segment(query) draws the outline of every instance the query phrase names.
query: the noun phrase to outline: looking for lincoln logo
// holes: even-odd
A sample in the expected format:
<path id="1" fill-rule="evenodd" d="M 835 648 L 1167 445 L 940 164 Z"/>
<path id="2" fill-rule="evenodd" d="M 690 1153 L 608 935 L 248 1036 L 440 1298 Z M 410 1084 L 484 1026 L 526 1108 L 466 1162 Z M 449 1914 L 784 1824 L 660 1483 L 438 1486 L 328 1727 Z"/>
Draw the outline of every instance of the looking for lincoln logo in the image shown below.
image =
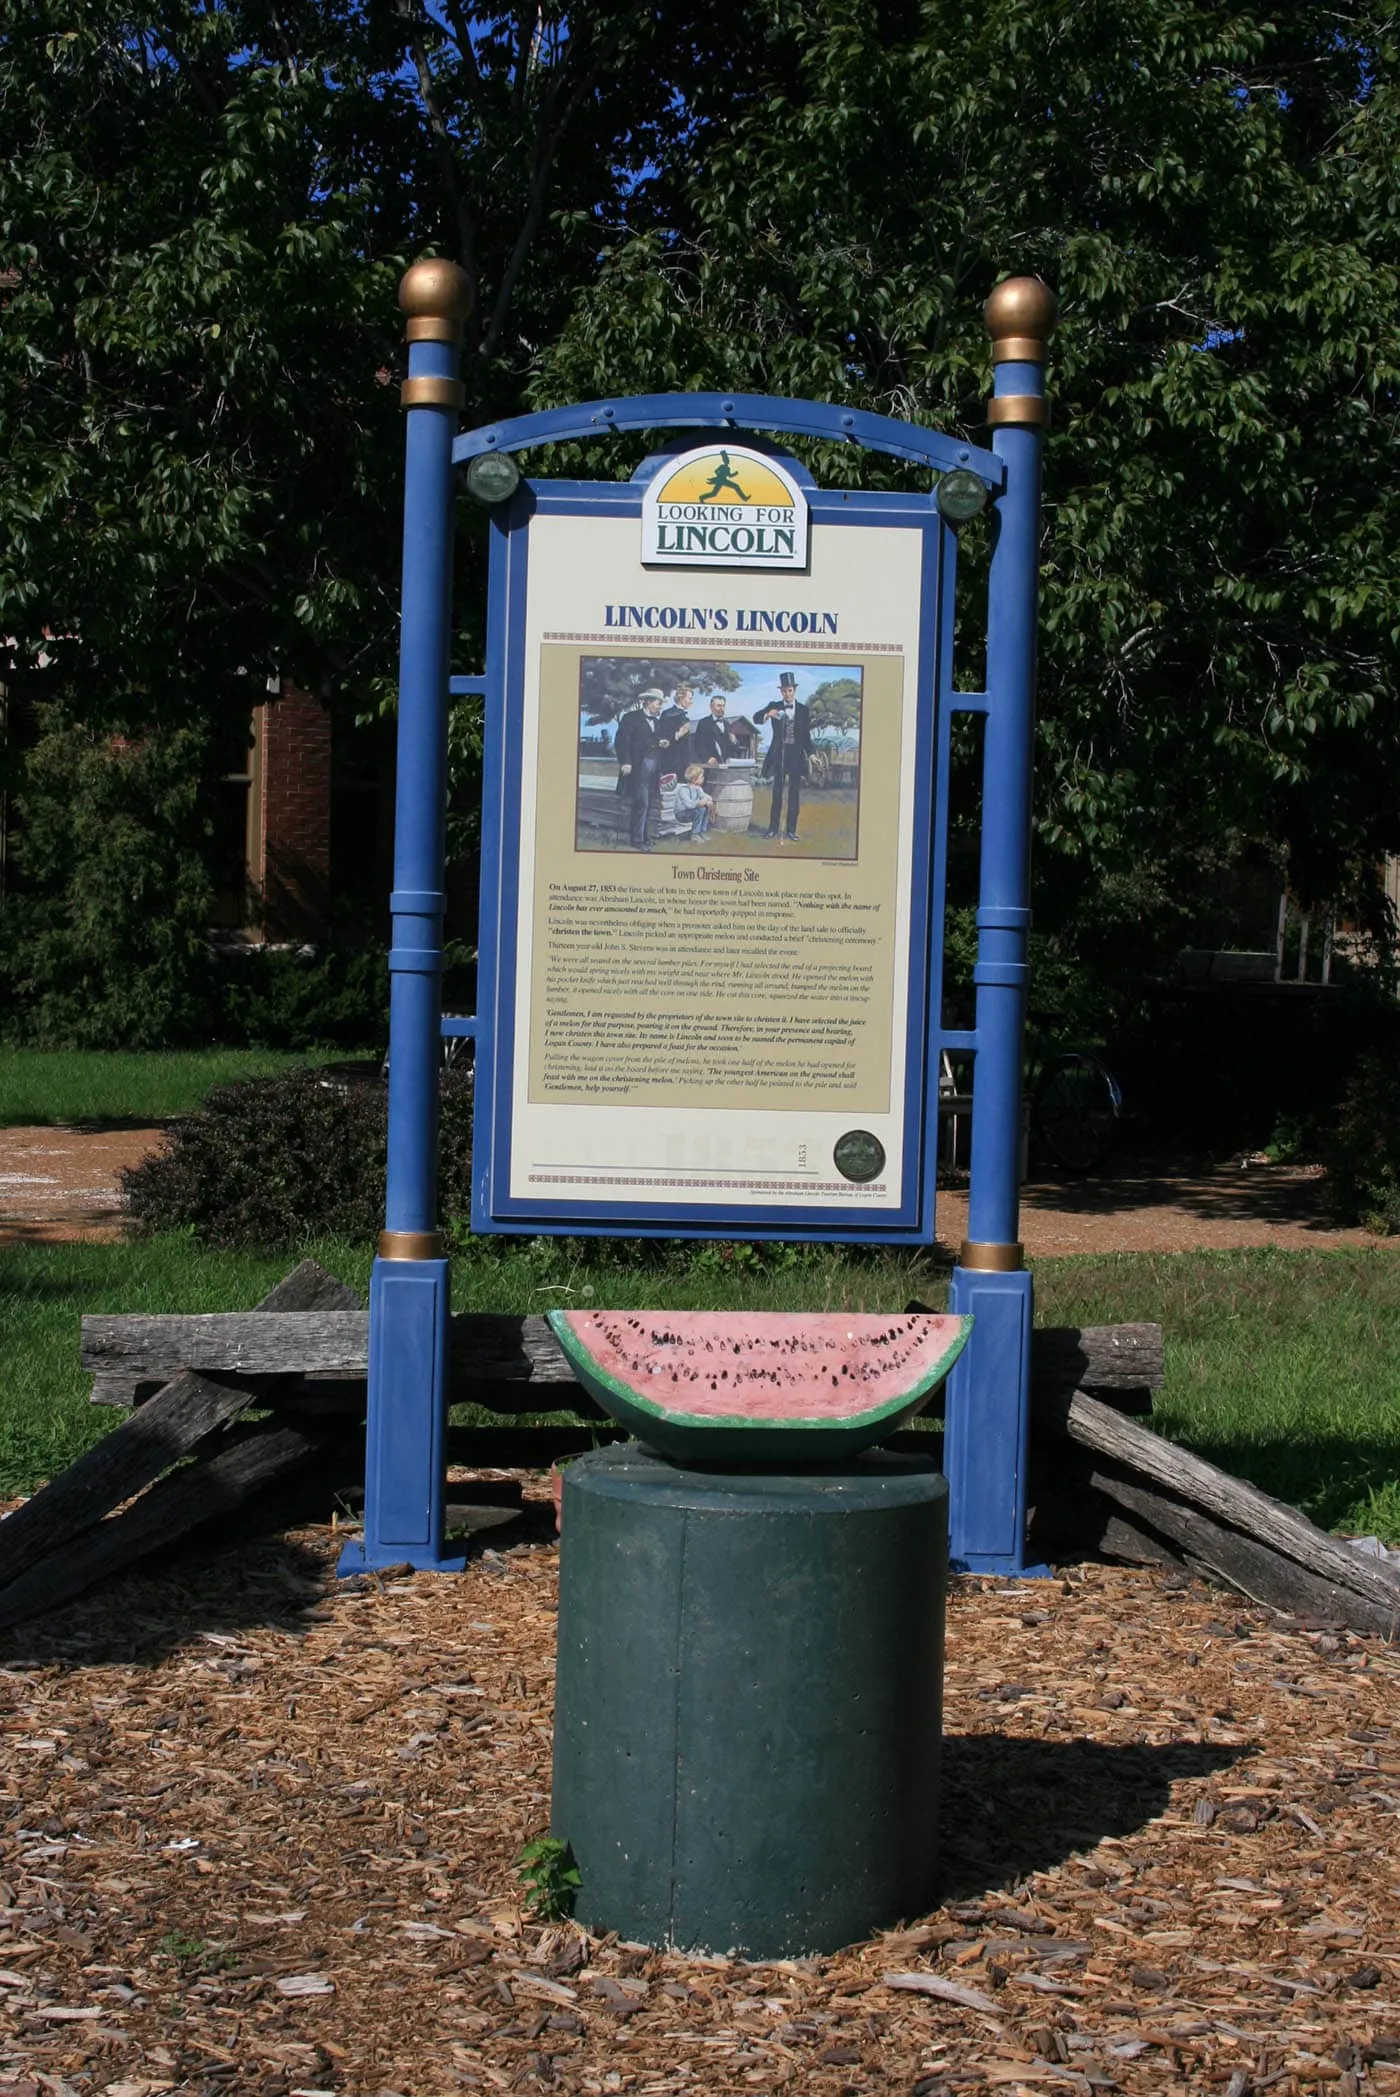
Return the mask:
<path id="1" fill-rule="evenodd" d="M 664 465 L 648 488 L 643 507 L 643 564 L 705 568 L 806 568 L 808 509 L 804 492 L 781 462 L 742 446 L 709 444 Z"/>

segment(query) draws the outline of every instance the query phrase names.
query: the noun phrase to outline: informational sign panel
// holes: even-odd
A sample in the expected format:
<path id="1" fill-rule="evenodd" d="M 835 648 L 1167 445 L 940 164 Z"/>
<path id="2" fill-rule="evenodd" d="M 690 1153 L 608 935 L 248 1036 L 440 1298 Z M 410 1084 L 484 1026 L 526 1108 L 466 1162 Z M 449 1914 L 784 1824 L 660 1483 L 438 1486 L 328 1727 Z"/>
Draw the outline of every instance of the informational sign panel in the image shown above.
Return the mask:
<path id="1" fill-rule="evenodd" d="M 927 498 L 818 491 L 795 461 L 749 446 L 712 441 L 651 461 L 635 482 L 526 484 L 496 525 L 493 559 L 481 999 L 483 1072 L 494 1107 L 489 1144 L 479 1147 L 473 1227 L 905 1238 L 932 1236 L 932 1169 L 924 1150 L 930 984 L 939 979 L 929 901 L 934 672 L 939 640 L 939 522 Z"/>

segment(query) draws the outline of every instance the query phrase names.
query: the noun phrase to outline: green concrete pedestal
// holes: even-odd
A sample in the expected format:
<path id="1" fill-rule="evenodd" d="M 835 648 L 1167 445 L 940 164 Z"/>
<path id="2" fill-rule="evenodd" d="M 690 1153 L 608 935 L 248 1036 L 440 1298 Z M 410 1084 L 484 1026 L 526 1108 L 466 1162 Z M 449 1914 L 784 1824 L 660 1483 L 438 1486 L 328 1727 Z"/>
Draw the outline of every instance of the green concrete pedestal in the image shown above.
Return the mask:
<path id="1" fill-rule="evenodd" d="M 683 1468 L 630 1443 L 598 1451 L 567 1468 L 564 1486 L 552 1830 L 571 1844 L 583 1878 L 577 1918 L 635 1941 L 766 1958 L 830 1950 L 929 1908 L 934 1897 L 947 1528 L 947 1485 L 930 1460 L 875 1451 L 839 1466 L 793 1473 Z"/>

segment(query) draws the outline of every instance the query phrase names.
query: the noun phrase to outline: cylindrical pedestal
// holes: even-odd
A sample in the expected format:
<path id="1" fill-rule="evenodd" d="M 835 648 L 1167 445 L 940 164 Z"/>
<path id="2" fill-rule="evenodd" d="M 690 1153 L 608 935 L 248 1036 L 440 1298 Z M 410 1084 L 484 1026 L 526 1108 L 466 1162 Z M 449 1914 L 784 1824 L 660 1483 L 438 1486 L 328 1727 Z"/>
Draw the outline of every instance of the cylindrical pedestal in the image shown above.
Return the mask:
<path id="1" fill-rule="evenodd" d="M 571 1844 L 583 1880 L 576 1913 L 589 1927 L 647 1943 L 771 1958 L 830 1950 L 930 1907 L 934 1894 L 947 1522 L 947 1484 L 929 1460 L 874 1451 L 842 1465 L 793 1473 L 682 1468 L 630 1443 L 594 1452 L 565 1471 L 554 1754 L 553 1832 Z"/>

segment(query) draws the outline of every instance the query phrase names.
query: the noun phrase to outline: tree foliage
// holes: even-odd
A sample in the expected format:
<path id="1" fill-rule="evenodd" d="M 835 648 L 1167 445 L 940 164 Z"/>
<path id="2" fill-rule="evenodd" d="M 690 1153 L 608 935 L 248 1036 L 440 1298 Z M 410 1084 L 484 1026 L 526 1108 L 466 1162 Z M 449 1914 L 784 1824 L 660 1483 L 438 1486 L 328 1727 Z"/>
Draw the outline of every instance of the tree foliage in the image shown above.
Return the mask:
<path id="1" fill-rule="evenodd" d="M 830 730 L 839 735 L 859 727 L 862 687 L 859 679 L 847 676 L 826 679 L 815 690 L 809 703 L 811 724 L 814 731 Z"/>
<path id="2" fill-rule="evenodd" d="M 649 220 L 660 129 L 698 131 L 692 86 L 725 70 L 725 8 L 600 0 L 571 18 L 559 5 L 378 5 L 366 0 L 166 0 L 155 10 L 124 0 L 0 0 L 0 682 L 91 734 L 98 764 L 106 731 L 126 731 L 193 762 L 204 730 L 226 737 L 279 671 L 350 711 L 392 704 L 398 620 L 402 333 L 395 284 L 417 252 L 448 252 L 466 267 L 475 295 L 464 360 L 470 419 L 512 413 L 540 344 L 559 331 L 603 241 Z M 108 889 L 104 840 L 83 830 L 88 863 L 55 870 L 44 894 L 15 898 L 6 944 L 35 935 L 41 902 L 58 938 L 84 925 L 109 954 L 125 936 L 120 887 Z M 467 502 L 459 561 L 462 668 L 481 663 L 485 519 Z M 18 808 L 38 809 L 52 785 L 12 738 L 0 761 Z M 451 724 L 454 767 L 468 782 L 480 750 L 479 707 L 465 700 Z M 147 910 L 184 925 L 185 890 L 150 886 L 170 858 L 157 841 L 143 877 Z M 60 1007 L 23 968 L 23 979 L 49 1027 Z M 30 888 L 47 880 L 33 851 L 18 871 Z M 119 766 L 108 784 L 118 800 L 132 780 Z M 187 1005 L 201 998 L 192 948 Z M 94 1027 L 121 1019 L 108 1002 Z"/>
<path id="3" fill-rule="evenodd" d="M 417 251 L 446 251 L 465 267 L 475 293 L 465 360 L 470 417 L 511 413 L 540 346 L 559 332 L 605 238 L 645 222 L 660 138 L 698 121 L 677 113 L 697 75 L 722 69 L 725 9 L 602 0 L 571 14 L 556 6 L 375 5 L 372 0 L 174 0 L 148 11 L 122 0 L 0 0 L 0 458 L 0 623 L 14 676 L 43 662 L 44 695 L 74 699 L 85 719 L 137 723 L 248 707 L 241 671 L 283 670 L 320 693 L 360 693 L 392 669 L 396 637 L 401 345 L 396 279 Z M 481 529 L 464 546 L 465 646 L 480 646 Z"/>
<path id="4" fill-rule="evenodd" d="M 198 1040 L 209 1011 L 211 968 L 207 934 L 214 894 L 207 864 L 205 815 L 197 786 L 209 745 L 197 728 L 170 728 L 113 748 L 110 738 L 45 707 L 20 800 L 21 827 L 16 849 L 29 893 L 11 897 L 0 921 L 0 1000 L 7 1034 L 45 1046 L 140 1048 Z"/>
<path id="5" fill-rule="evenodd" d="M 1052 353 L 1037 807 L 1043 911 L 1102 947 L 1180 922 L 1246 842 L 1276 850 L 1304 897 L 1334 893 L 1400 840 L 1396 424 L 1400 299 L 1395 15 L 1372 0 L 1095 0 L 1071 9 L 1005 0 L 966 10 L 947 0 L 610 0 L 471 6 L 463 0 L 168 0 L 155 12 L 118 0 L 0 0 L 0 631 L 10 670 L 91 730 L 238 716 L 274 667 L 355 706 L 391 687 L 398 560 L 398 273 L 425 249 L 458 258 L 476 292 L 465 366 L 470 420 L 607 392 L 734 387 L 847 401 L 978 437 L 991 366 L 977 308 L 999 275 L 1033 269 L 1057 286 L 1064 314 Z M 459 561 L 461 668 L 480 663 L 485 519 L 465 504 Z M 833 446 L 811 458 L 828 483 L 904 474 Z M 453 723 L 458 764 L 475 761 L 480 722 L 468 704 Z M 588 473 L 631 470 L 626 445 L 580 449 Z"/>
<path id="6" fill-rule="evenodd" d="M 397 252 L 408 229 L 391 185 L 354 169 L 354 134 L 369 113 L 365 96 L 337 138 L 327 44 L 300 59 L 261 53 L 233 10 L 174 5 L 155 27 L 107 0 L 73 11 L 42 3 L 13 9 L 0 50 L 0 108 L 8 144 L 0 169 L 0 217 L 8 282 L 0 347 L 0 600 L 13 673 L 77 708 L 86 722 L 132 726 L 242 711 L 261 693 L 241 672 L 286 668 L 319 688 L 365 644 L 365 622 L 388 624 L 392 593 L 387 461 L 395 407 L 387 384 Z"/>
<path id="7" fill-rule="evenodd" d="M 588 723 L 610 721 L 635 704 L 643 690 L 659 688 L 669 700 L 679 685 L 688 684 L 701 698 L 736 690 L 743 680 L 728 662 L 704 658 L 688 661 L 664 658 L 587 656 L 583 658 L 579 693 Z M 698 705 L 693 710 L 697 720 L 704 709 Z"/>
<path id="8" fill-rule="evenodd" d="M 1056 424 L 1048 445 L 1037 808 L 1043 904 L 1096 936 L 1174 925 L 1247 838 L 1272 841 L 1304 896 L 1330 894 L 1400 841 L 1400 710 L 1397 699 L 1400 509 L 1396 440 L 1400 297 L 1395 15 L 1367 4 L 1209 5 L 1186 0 L 1102 0 L 1073 10 L 1002 0 L 977 8 L 799 0 L 775 7 L 762 84 L 701 165 L 671 171 L 671 221 L 619 244 L 540 365 L 538 403 L 623 391 L 713 387 L 811 395 L 929 422 L 978 439 L 991 362 L 977 307 L 1001 274 L 1034 270 L 1057 287 L 1063 311 L 1050 362 Z M 841 453 L 819 461 L 827 480 L 871 469 Z"/>

